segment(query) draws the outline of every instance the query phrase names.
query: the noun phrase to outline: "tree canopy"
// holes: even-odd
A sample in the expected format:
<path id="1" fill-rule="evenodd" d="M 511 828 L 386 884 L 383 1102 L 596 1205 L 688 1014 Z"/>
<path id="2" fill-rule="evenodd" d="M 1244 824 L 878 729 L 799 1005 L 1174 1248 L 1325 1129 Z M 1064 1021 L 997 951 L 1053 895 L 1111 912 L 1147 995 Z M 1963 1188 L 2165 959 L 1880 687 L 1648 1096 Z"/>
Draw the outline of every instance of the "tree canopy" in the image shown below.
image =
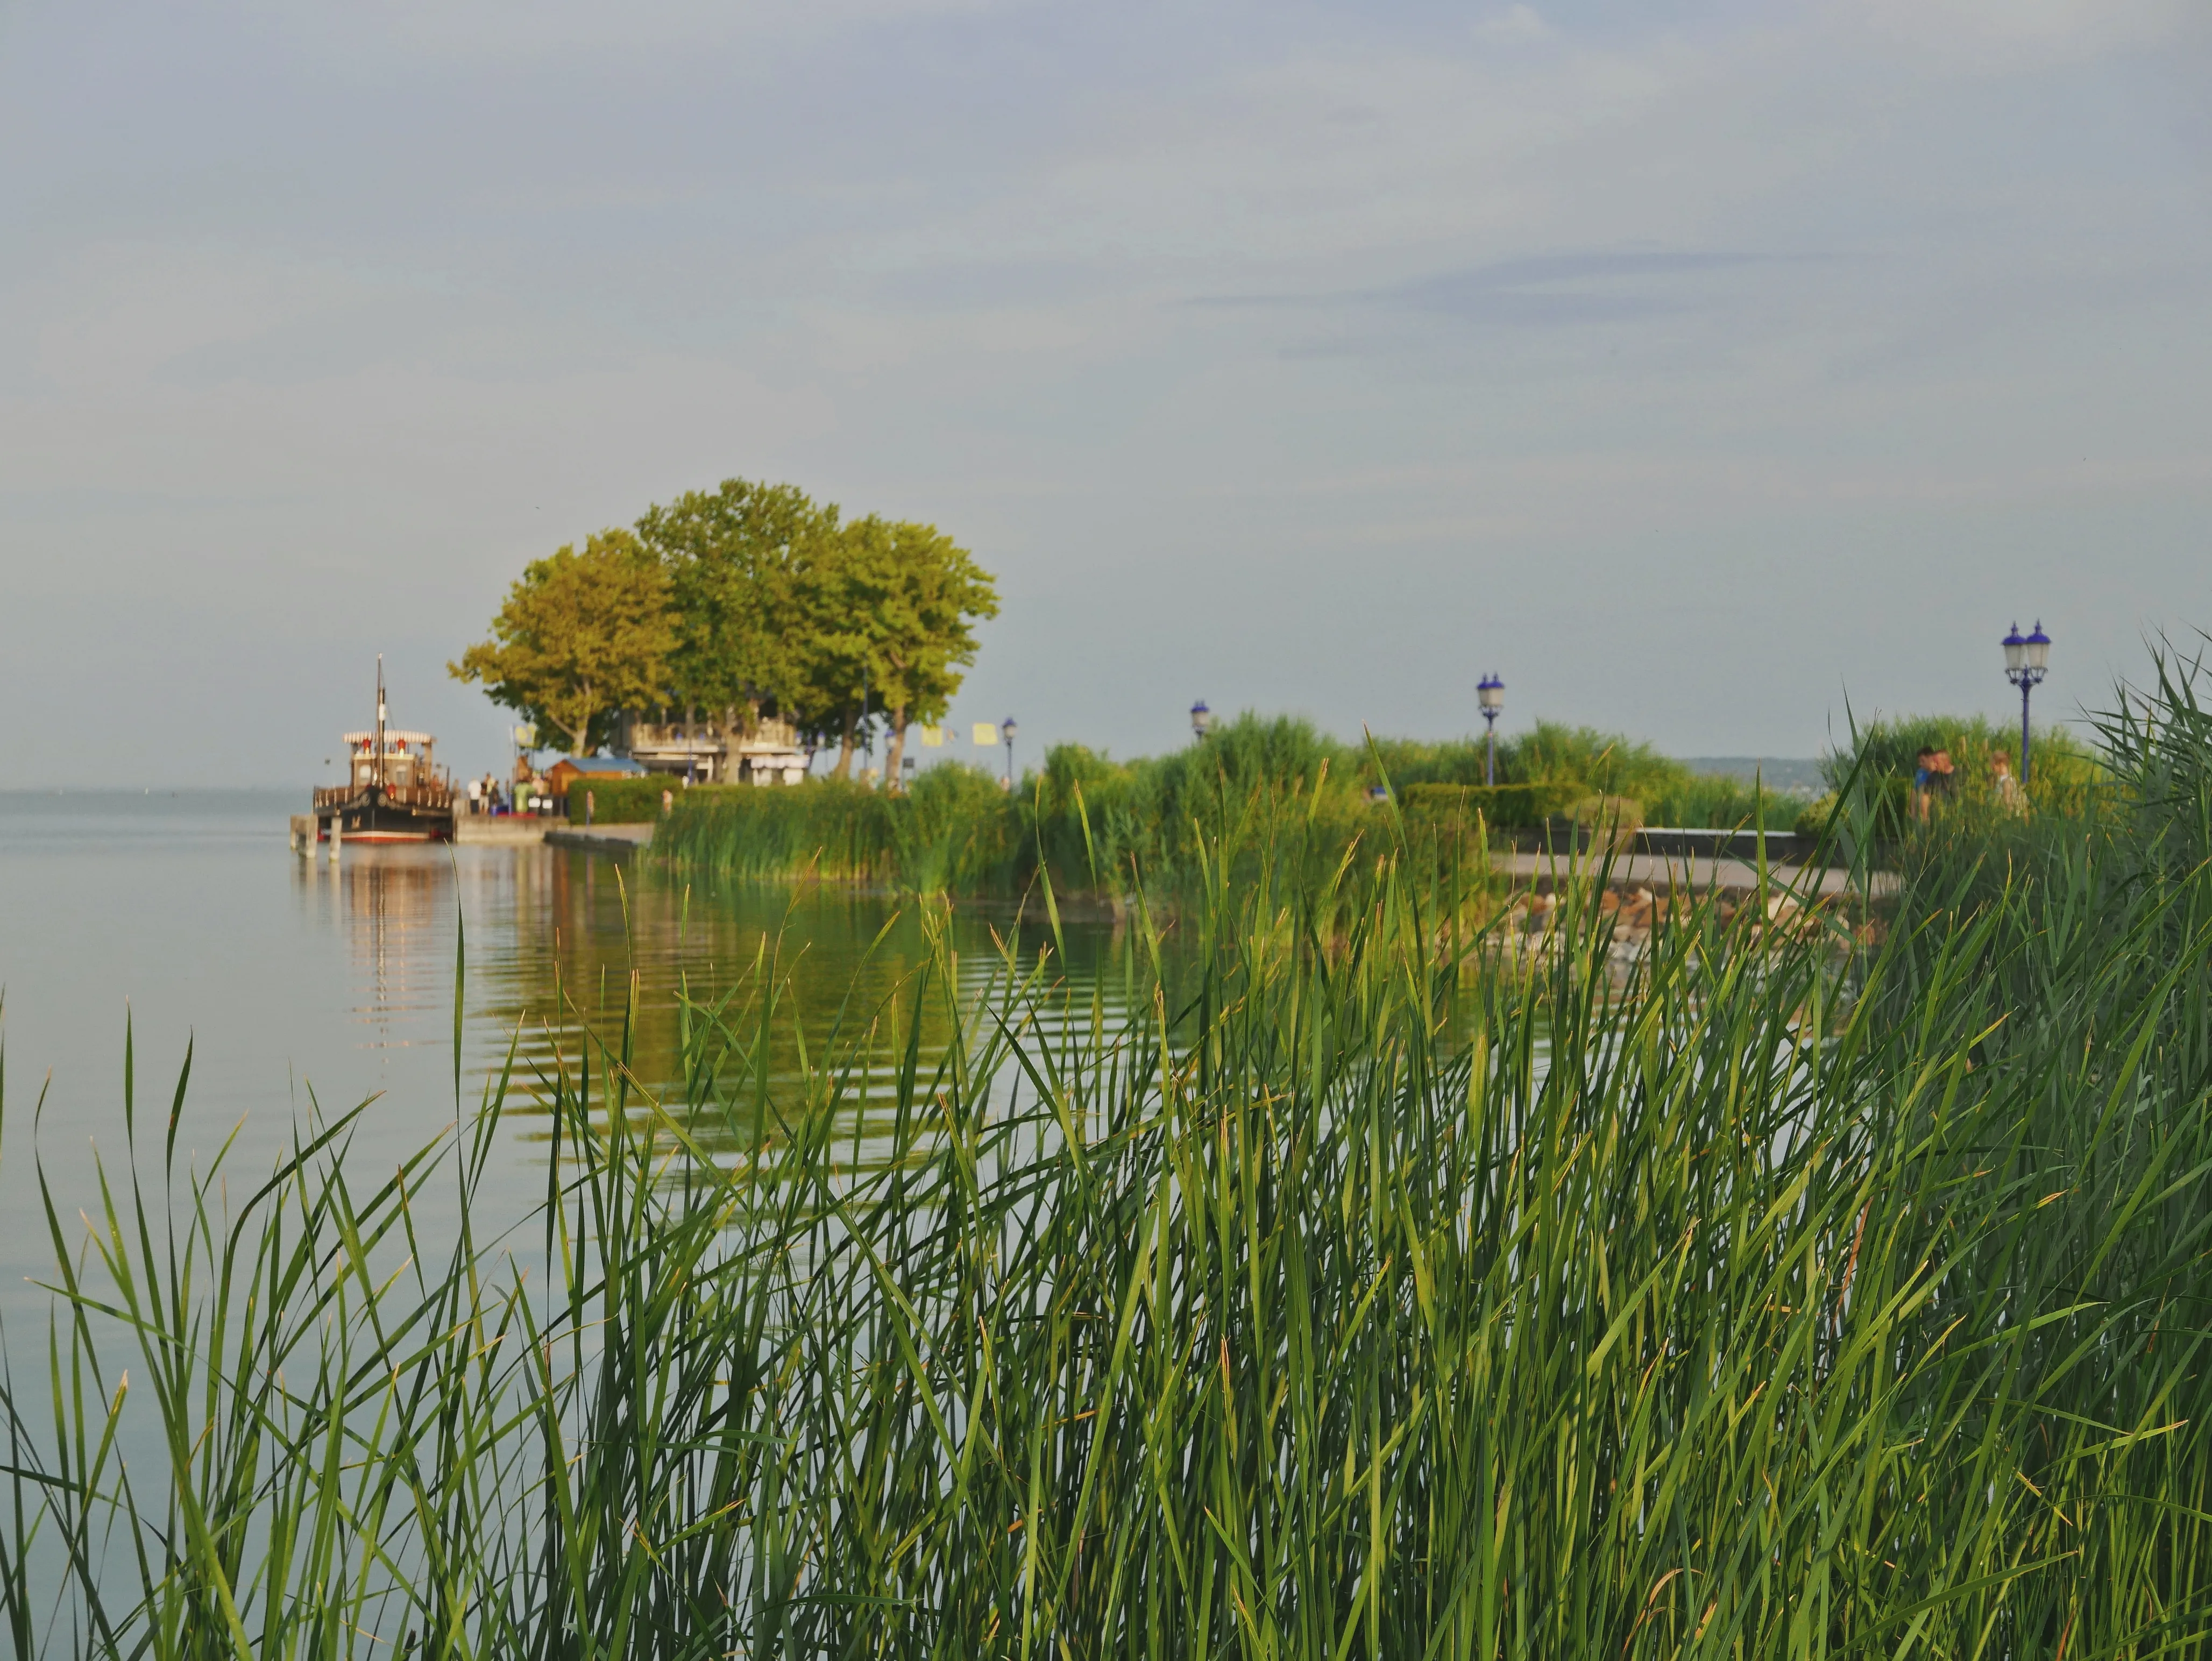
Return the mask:
<path id="1" fill-rule="evenodd" d="M 611 530 L 527 567 L 493 624 L 494 640 L 470 648 L 452 673 L 483 682 L 493 697 L 567 733 L 577 749 L 605 741 L 620 709 L 713 712 L 748 728 L 769 712 L 789 720 L 811 742 L 839 744 L 838 772 L 848 772 L 856 737 L 878 718 L 891 729 L 893 779 L 907 724 L 940 719 L 976 653 L 974 622 L 998 615 L 995 582 L 953 538 L 933 525 L 870 515 L 849 520 L 794 486 L 732 479 L 647 508 L 633 531 Z"/>
<path id="2" fill-rule="evenodd" d="M 796 487 L 730 479 L 713 490 L 684 493 L 665 506 L 652 506 L 637 523 L 637 536 L 668 570 L 677 646 L 672 664 L 673 700 L 680 707 L 757 712 L 764 705 L 787 706 L 805 672 L 808 630 L 793 627 L 810 570 L 836 560 L 840 513 L 835 506 L 818 506 Z"/>
<path id="3" fill-rule="evenodd" d="M 667 568 L 629 530 L 609 530 L 590 536 L 580 552 L 568 545 L 527 566 L 491 623 L 492 640 L 472 646 L 447 670 L 458 679 L 482 682 L 491 699 L 567 736 L 572 753 L 584 754 L 610 737 L 612 718 L 623 708 L 665 701 L 676 638 L 671 606 L 672 580 Z"/>
<path id="4" fill-rule="evenodd" d="M 951 538 L 931 525 L 869 517 L 846 524 L 836 539 L 836 557 L 806 568 L 800 576 L 801 611 L 823 621 L 808 634 L 793 700 L 805 712 L 805 724 L 817 737 L 840 742 L 839 773 L 848 771 L 854 736 L 870 712 L 880 712 L 892 731 L 890 766 L 895 777 L 906 726 L 913 721 L 933 722 L 943 715 L 976 652 L 972 621 L 998 615 L 994 581 Z"/>

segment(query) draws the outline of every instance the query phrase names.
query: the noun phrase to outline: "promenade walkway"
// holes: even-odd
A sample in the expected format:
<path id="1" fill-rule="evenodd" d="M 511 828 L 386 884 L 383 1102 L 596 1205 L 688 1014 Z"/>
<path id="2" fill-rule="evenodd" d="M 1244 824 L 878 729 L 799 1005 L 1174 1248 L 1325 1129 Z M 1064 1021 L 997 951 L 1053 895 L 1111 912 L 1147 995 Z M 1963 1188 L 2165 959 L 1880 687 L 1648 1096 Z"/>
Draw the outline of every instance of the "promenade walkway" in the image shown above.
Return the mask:
<path id="1" fill-rule="evenodd" d="M 1589 853 L 1492 853 L 1492 870 L 1531 882 L 1544 876 L 1558 881 L 1593 881 L 1602 872 L 1614 887 L 1640 886 L 1658 892 L 1753 889 L 1759 882 L 1756 864 L 1741 859 L 1692 855 L 1615 854 L 1609 858 Z M 1843 894 L 1851 888 L 1850 872 L 1836 869 L 1812 869 L 1779 863 L 1769 864 L 1769 883 L 1807 897 Z M 1895 892 L 1897 880 L 1893 873 L 1875 873 L 1873 889 L 1877 895 Z"/>

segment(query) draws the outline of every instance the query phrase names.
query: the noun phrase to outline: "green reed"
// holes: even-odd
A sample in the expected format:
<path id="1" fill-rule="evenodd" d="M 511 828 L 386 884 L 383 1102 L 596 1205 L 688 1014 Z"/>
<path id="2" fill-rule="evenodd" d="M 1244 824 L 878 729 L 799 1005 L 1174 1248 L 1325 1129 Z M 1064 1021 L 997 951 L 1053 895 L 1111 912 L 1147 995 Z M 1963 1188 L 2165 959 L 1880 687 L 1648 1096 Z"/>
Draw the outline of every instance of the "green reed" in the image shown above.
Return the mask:
<path id="1" fill-rule="evenodd" d="M 665 1092 L 633 1076 L 622 1029 L 596 1032 L 544 1076 L 494 1078 L 463 1133 L 384 1174 L 354 1168 L 346 1116 L 309 1125 L 258 1191 L 175 1162 L 182 1080 L 157 1136 L 138 1120 L 80 1231 L 50 1193 L 58 1298 L 43 1349 L 9 1335 L 9 1515 L 0 1522 L 0 1606 L 21 1653 L 173 1656 L 2086 1657 L 2212 1653 L 2212 1459 L 2204 1362 L 2212 1166 L 2212 728 L 2181 682 L 2148 734 L 2116 727 L 2107 745 L 2130 809 L 1927 848 L 1881 916 L 1706 904 L 1664 923 L 1624 973 L 1589 884 L 1565 883 L 1550 948 L 1505 967 L 1439 870 L 1384 830 L 1322 880 L 1261 858 L 1279 821 L 1231 827 L 1166 928 L 1136 901 L 1113 983 L 1074 991 L 1044 954 L 1004 958 L 985 997 L 957 992 L 950 951 L 771 1076 L 768 1045 L 793 1031 L 772 959 L 734 993 L 683 1003 L 683 1083 Z M 509 1100 L 526 1090 L 556 1127 L 541 1209 L 495 1219 L 474 1197 Z"/>

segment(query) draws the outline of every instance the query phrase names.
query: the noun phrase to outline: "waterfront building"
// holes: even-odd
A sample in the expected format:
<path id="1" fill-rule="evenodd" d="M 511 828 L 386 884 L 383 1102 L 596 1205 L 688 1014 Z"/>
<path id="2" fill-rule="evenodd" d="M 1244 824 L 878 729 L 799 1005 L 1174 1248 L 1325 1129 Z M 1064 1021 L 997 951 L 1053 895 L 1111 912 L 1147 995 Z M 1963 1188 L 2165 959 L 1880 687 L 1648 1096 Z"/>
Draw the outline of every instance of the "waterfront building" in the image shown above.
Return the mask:
<path id="1" fill-rule="evenodd" d="M 563 756 L 545 770 L 544 775 L 550 792 L 556 797 L 566 798 L 574 781 L 580 778 L 588 784 L 591 780 L 642 775 L 647 770 L 631 758 L 613 755 Z"/>
<path id="2" fill-rule="evenodd" d="M 748 730 L 736 723 L 720 720 L 654 722 L 628 713 L 621 718 L 614 750 L 636 762 L 643 771 L 705 783 L 798 784 L 805 775 L 808 755 L 791 723 L 774 717 L 758 720 Z"/>

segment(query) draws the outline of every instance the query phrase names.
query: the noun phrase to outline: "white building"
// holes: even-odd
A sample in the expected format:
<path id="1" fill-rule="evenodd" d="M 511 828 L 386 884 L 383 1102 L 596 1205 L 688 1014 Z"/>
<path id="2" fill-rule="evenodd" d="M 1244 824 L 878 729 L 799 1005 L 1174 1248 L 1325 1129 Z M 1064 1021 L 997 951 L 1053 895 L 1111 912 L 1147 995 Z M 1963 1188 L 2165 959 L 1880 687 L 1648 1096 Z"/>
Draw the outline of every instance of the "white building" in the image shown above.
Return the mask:
<path id="1" fill-rule="evenodd" d="M 808 756 L 791 724 L 774 718 L 760 720 L 750 733 L 720 721 L 656 723 L 625 715 L 614 749 L 636 761 L 649 772 L 690 779 L 699 783 L 798 784 L 805 775 Z"/>

